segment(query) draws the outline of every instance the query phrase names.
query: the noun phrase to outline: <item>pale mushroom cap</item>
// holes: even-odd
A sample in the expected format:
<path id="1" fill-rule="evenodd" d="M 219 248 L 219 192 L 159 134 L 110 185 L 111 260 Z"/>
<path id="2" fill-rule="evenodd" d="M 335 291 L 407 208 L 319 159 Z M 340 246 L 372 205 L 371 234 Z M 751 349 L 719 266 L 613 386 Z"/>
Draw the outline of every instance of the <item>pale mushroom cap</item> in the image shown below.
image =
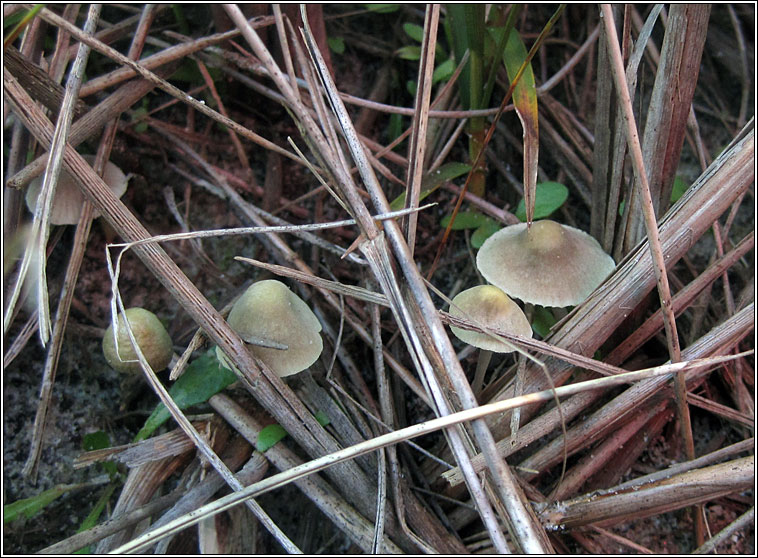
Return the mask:
<path id="1" fill-rule="evenodd" d="M 79 187 L 73 178 L 66 170 L 62 169 L 58 181 L 55 198 L 50 216 L 50 223 L 56 225 L 77 224 L 85 198 Z M 128 180 L 127 176 L 114 164 L 108 161 L 105 166 L 103 179 L 117 198 L 121 197 L 126 191 Z M 34 214 L 44 175 L 40 175 L 28 185 L 25 199 L 28 209 Z M 84 159 L 92 166 L 95 159 L 95 155 L 83 155 Z M 96 210 L 93 214 L 93 218 L 98 218 L 99 214 Z"/>
<path id="2" fill-rule="evenodd" d="M 227 319 L 230 326 L 243 338 L 261 338 L 289 346 L 284 350 L 248 345 L 254 355 L 269 366 L 271 370 L 281 377 L 292 375 L 309 367 L 317 360 L 323 350 L 323 342 L 320 334 L 321 324 L 308 306 L 284 284 L 276 280 L 264 280 L 252 284 L 235 303 Z M 223 354 L 217 347 L 217 353 L 222 361 Z"/>
<path id="3" fill-rule="evenodd" d="M 611 274 L 615 267 L 613 259 L 603 251 L 598 242 L 590 235 L 580 230 L 548 220 L 533 222 L 530 230 L 525 223 L 508 226 L 494 234 L 484 242 L 477 255 L 477 267 L 487 281 L 501 288 L 508 294 L 525 302 L 546 306 L 560 307 L 577 305 L 583 301 Z"/>
<path id="4" fill-rule="evenodd" d="M 526 337 L 532 337 L 532 329 L 521 308 L 500 289 L 491 285 L 484 285 L 471 288 L 463 291 L 453 298 L 449 313 L 455 317 L 470 319 L 484 326 L 509 333 Z M 514 348 L 496 339 L 488 334 L 459 328 L 451 326 L 451 330 L 458 339 L 478 348 L 500 353 L 512 352 Z"/>
<path id="5" fill-rule="evenodd" d="M 124 315 L 128 321 L 141 350 L 151 367 L 156 372 L 161 371 L 169 365 L 173 352 L 171 339 L 168 333 L 156 315 L 149 311 L 142 308 L 135 307 L 126 309 L 123 315 L 118 316 L 118 355 L 115 346 L 112 323 L 105 332 L 102 345 L 104 356 L 111 367 L 120 372 L 138 373 L 142 370 L 124 324 Z"/>

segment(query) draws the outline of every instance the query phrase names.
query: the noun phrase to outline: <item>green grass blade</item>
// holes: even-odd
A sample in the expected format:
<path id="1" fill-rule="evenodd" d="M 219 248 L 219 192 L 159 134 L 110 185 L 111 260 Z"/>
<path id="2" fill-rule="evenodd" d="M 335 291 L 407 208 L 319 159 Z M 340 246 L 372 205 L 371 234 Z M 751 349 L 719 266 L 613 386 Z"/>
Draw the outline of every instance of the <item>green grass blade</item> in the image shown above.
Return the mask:
<path id="1" fill-rule="evenodd" d="M 4 506 L 3 511 L 3 519 L 4 525 L 22 517 L 29 519 L 36 515 L 59 497 L 72 489 L 77 487 L 73 485 L 58 485 L 35 496 L 16 501 Z"/>
<path id="2" fill-rule="evenodd" d="M 513 102 L 523 127 L 524 177 L 524 198 L 526 209 L 526 219 L 529 224 L 534 218 L 534 208 L 536 193 L 536 186 L 539 146 L 538 109 L 536 85 L 532 67 L 529 63 L 524 70 L 513 92 Z M 527 51 L 518 33 L 514 29 L 509 35 L 503 56 L 503 60 L 510 80 L 513 81 L 527 58 Z"/>

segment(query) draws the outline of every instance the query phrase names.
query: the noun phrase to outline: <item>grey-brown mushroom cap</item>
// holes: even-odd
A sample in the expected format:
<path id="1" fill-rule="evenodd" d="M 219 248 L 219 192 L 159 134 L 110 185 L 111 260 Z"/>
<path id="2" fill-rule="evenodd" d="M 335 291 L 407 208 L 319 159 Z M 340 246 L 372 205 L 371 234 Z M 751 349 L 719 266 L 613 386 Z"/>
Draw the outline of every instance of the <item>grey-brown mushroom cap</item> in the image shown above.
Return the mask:
<path id="1" fill-rule="evenodd" d="M 66 170 L 62 168 L 57 184 L 55 197 L 50 216 L 50 223 L 56 225 L 77 224 L 80 216 L 85 197 L 73 177 Z M 128 177 L 114 164 L 108 161 L 105 166 L 103 179 L 116 197 L 119 198 L 127 191 Z M 28 185 L 25 198 L 27 207 L 34 214 L 43 179 L 43 175 L 36 178 Z M 91 166 L 94 162 L 95 155 L 84 155 L 83 157 Z M 99 217 L 99 212 L 93 212 L 93 218 Z"/>
<path id="2" fill-rule="evenodd" d="M 576 305 L 585 300 L 616 268 L 612 258 L 604 252 L 598 242 L 590 235 L 580 230 L 548 220 L 533 222 L 530 230 L 525 223 L 505 227 L 487 239 L 477 253 L 477 267 L 487 281 L 501 288 L 508 294 L 523 301 L 544 306 L 562 307 Z"/>
<path id="3" fill-rule="evenodd" d="M 455 317 L 468 319 L 490 328 L 525 337 L 532 337 L 532 329 L 521 308 L 500 289 L 491 285 L 484 285 L 471 288 L 463 291 L 453 298 L 449 313 Z M 475 347 L 482 349 L 500 353 L 512 352 L 515 348 L 486 333 L 458 328 L 451 325 L 451 330 L 458 339 Z"/>
<path id="4" fill-rule="evenodd" d="M 276 280 L 264 280 L 252 284 L 235 303 L 227 319 L 230 326 L 243 338 L 261 338 L 288 346 L 286 350 L 249 345 L 250 350 L 274 372 L 281 377 L 292 375 L 306 369 L 317 360 L 323 349 L 323 342 L 320 334 L 321 324 L 306 303 L 291 291 L 286 285 Z M 223 358 L 221 351 L 217 347 L 217 354 Z"/>

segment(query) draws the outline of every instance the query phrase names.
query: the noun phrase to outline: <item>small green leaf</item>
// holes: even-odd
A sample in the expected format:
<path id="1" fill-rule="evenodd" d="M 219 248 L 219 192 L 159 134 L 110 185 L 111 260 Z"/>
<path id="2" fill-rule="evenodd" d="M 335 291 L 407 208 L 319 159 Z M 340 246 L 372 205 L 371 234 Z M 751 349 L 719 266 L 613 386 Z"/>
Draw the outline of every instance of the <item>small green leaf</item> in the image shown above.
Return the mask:
<path id="1" fill-rule="evenodd" d="M 180 33 L 186 35 L 190 35 L 190 29 L 189 24 L 180 4 L 171 4 L 171 7 L 179 28 Z"/>
<path id="2" fill-rule="evenodd" d="M 420 47 L 413 45 L 407 45 L 397 49 L 395 53 L 398 57 L 405 60 L 416 61 L 420 59 L 421 51 Z"/>
<path id="3" fill-rule="evenodd" d="M 104 491 L 89 514 L 84 520 L 76 532 L 79 533 L 87 530 L 97 525 L 98 520 L 109 501 L 117 486 L 111 483 Z M 93 550 L 92 546 L 88 545 L 72 553 L 75 554 L 92 554 Z"/>
<path id="4" fill-rule="evenodd" d="M 29 13 L 23 10 L 20 10 L 7 17 L 3 17 L 3 29 L 6 30 L 12 26 L 17 24 Z"/>
<path id="5" fill-rule="evenodd" d="M 441 81 L 446 81 L 450 79 L 455 70 L 455 64 L 452 59 L 448 59 L 435 68 L 432 78 L 432 83 L 437 83 Z"/>
<path id="6" fill-rule="evenodd" d="M 545 182 L 537 184 L 534 214 L 534 219 L 539 219 L 546 218 L 563 205 L 568 196 L 568 189 L 562 184 L 555 182 Z M 522 199 L 519 204 L 515 213 L 516 217 L 524 223 L 526 219 L 524 200 Z"/>
<path id="7" fill-rule="evenodd" d="M 413 80 L 408 80 L 406 83 L 406 88 L 410 95 L 415 97 L 415 96 L 417 89 L 417 82 Z"/>
<path id="8" fill-rule="evenodd" d="M 328 45 L 331 50 L 337 54 L 343 54 L 345 50 L 345 42 L 343 37 L 329 37 L 327 40 Z"/>
<path id="9" fill-rule="evenodd" d="M 60 485 L 47 490 L 35 496 L 16 501 L 3 507 L 3 523 L 9 523 L 23 516 L 28 519 L 33 517 L 51 503 L 71 489 L 71 487 L 64 485 Z"/>
<path id="10" fill-rule="evenodd" d="M 541 306 L 535 305 L 532 317 L 532 329 L 543 338 L 547 337 L 550 333 L 550 329 L 557 321 L 551 312 L 547 309 Z"/>
<path id="11" fill-rule="evenodd" d="M 135 132 L 139 133 L 143 133 L 147 131 L 148 127 L 148 123 L 144 120 L 148 114 L 147 100 L 146 97 L 143 101 L 143 106 L 136 108 L 132 113 L 131 118 L 132 122 L 135 122 L 134 128 Z"/>
<path id="12" fill-rule="evenodd" d="M 366 4 L 365 7 L 368 10 L 375 13 L 392 13 L 398 11 L 401 5 L 395 4 Z"/>
<path id="13" fill-rule="evenodd" d="M 423 27 L 413 23 L 405 22 L 402 27 L 406 34 L 411 38 L 420 43 L 423 41 L 423 33 L 424 35 Z"/>
<path id="14" fill-rule="evenodd" d="M 496 232 L 501 229 L 500 225 L 494 220 L 488 220 L 473 233 L 471 237 L 471 244 L 473 248 L 478 249 L 482 246 L 485 241 Z"/>
<path id="15" fill-rule="evenodd" d="M 15 26 L 11 32 L 4 37 L 3 48 L 7 48 L 11 44 L 12 44 L 21 32 L 31 21 L 44 6 L 42 3 L 35 5 L 29 10 L 23 13 L 21 18 L 15 22 Z M 7 28 L 4 20 L 4 30 Z"/>
<path id="16" fill-rule="evenodd" d="M 687 190 L 689 186 L 685 180 L 681 176 L 676 176 L 673 185 L 671 196 L 671 203 L 678 201 Z"/>
<path id="17" fill-rule="evenodd" d="M 262 453 L 266 451 L 282 439 L 287 436 L 286 430 L 278 424 L 271 424 L 262 429 L 256 441 L 256 450 Z"/>
<path id="18" fill-rule="evenodd" d="M 403 119 L 402 115 L 396 113 L 390 114 L 388 129 L 387 128 L 388 138 L 390 143 L 400 136 L 403 130 Z M 399 147 L 399 145 L 395 148 Z"/>
<path id="19" fill-rule="evenodd" d="M 262 429 L 256 441 L 256 450 L 262 453 L 266 451 L 281 440 L 288 435 L 285 429 L 280 425 L 276 423 L 267 426 Z M 315 413 L 314 417 L 321 426 L 326 426 L 331 422 L 328 416 L 324 412 L 319 410 Z"/>
<path id="20" fill-rule="evenodd" d="M 451 162 L 443 165 L 437 169 L 426 174 L 422 180 L 422 190 L 420 194 L 420 201 L 421 201 L 447 181 L 457 178 L 464 174 L 468 173 L 472 169 L 470 165 L 458 162 Z M 405 194 L 401 194 L 391 202 L 390 206 L 393 211 L 403 209 L 405 202 Z"/>
<path id="21" fill-rule="evenodd" d="M 111 444 L 108 435 L 103 431 L 99 431 L 91 433 L 85 435 L 82 442 L 82 446 L 85 451 L 91 451 L 108 448 Z"/>
<path id="22" fill-rule="evenodd" d="M 319 410 L 315 413 L 314 417 L 321 426 L 327 426 L 331 422 L 328 416 L 324 412 Z"/>
<path id="23" fill-rule="evenodd" d="M 212 396 L 238 379 L 232 371 L 221 365 L 216 357 L 215 348 L 211 348 L 204 354 L 190 363 L 184 373 L 174 384 L 169 391 L 171 397 L 181 410 L 206 401 Z M 170 414 L 164 405 L 160 403 L 137 435 L 135 441 L 143 440 L 148 437 L 164 422 L 169 418 Z"/>
<path id="24" fill-rule="evenodd" d="M 112 447 L 108 435 L 103 431 L 98 431 L 92 433 L 86 434 L 83 439 L 82 446 L 85 451 L 92 451 Z M 102 467 L 109 475 L 113 479 L 118 473 L 117 465 L 112 461 L 104 461 L 100 463 Z"/>
<path id="25" fill-rule="evenodd" d="M 477 229 L 487 222 L 489 218 L 479 212 L 473 211 L 462 211 L 457 214 L 452 226 L 450 230 Z M 452 217 L 451 215 L 445 217 L 441 220 L 440 224 L 443 228 L 447 228 Z"/>
<path id="26" fill-rule="evenodd" d="M 449 181 L 459 177 L 467 173 L 471 170 L 471 165 L 459 162 L 451 162 L 442 165 L 437 169 L 428 173 L 424 177 L 422 183 L 422 187 L 426 189 L 432 186 L 438 186 L 447 181 Z"/>

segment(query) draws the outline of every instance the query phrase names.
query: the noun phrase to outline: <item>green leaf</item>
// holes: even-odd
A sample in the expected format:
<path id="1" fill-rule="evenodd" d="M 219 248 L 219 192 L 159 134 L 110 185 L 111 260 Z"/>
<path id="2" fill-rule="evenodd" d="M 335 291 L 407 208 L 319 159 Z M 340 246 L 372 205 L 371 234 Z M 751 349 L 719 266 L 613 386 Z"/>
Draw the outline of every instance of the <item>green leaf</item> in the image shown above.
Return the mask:
<path id="1" fill-rule="evenodd" d="M 390 115 L 388 128 L 387 131 L 388 135 L 389 143 L 393 142 L 395 139 L 399 137 L 403 130 L 403 119 L 402 115 L 395 113 Z M 400 146 L 398 145 L 395 149 L 396 149 Z"/>
<path id="2" fill-rule="evenodd" d="M 563 205 L 568 197 L 568 189 L 562 184 L 555 182 L 545 182 L 537 184 L 535 201 L 534 218 L 539 219 L 546 218 Z M 523 198 L 519 204 L 515 213 L 516 217 L 523 222 L 526 222 L 525 206 Z"/>
<path id="3" fill-rule="evenodd" d="M 370 11 L 376 13 L 392 13 L 398 11 L 401 5 L 395 4 L 364 4 L 365 8 Z"/>
<path id="4" fill-rule="evenodd" d="M 189 24 L 180 4 L 171 4 L 172 11 L 179 27 L 179 31 L 184 35 L 190 35 L 190 29 Z"/>
<path id="5" fill-rule="evenodd" d="M 105 490 L 98 500 L 93 508 L 77 530 L 78 533 L 88 530 L 97 525 L 98 520 L 109 501 L 117 486 L 111 483 Z M 93 550 L 92 546 L 88 545 L 72 553 L 75 554 L 92 554 Z"/>
<path id="6" fill-rule="evenodd" d="M 321 426 L 327 426 L 331 422 L 328 416 L 324 412 L 319 410 L 315 413 L 314 417 Z"/>
<path id="7" fill-rule="evenodd" d="M 90 433 L 85 435 L 82 442 L 82 446 L 85 451 L 92 451 L 107 448 L 111 446 L 108 434 L 101 430 L 96 432 Z"/>
<path id="8" fill-rule="evenodd" d="M 59 485 L 32 497 L 20 500 L 4 506 L 3 510 L 3 519 L 4 525 L 22 517 L 29 519 L 33 517 L 63 494 L 72 489 L 72 486 Z"/>
<path id="9" fill-rule="evenodd" d="M 43 4 L 37 4 L 27 11 L 23 12 L 21 18 L 16 21 L 13 29 L 5 35 L 3 43 L 3 48 L 7 48 L 11 44 L 12 44 L 24 28 L 35 18 L 37 14 L 44 6 Z M 4 31 L 8 28 L 4 20 Z"/>
<path id="10" fill-rule="evenodd" d="M 459 177 L 469 172 L 472 167 L 467 164 L 456 162 L 452 162 L 442 165 L 437 169 L 426 174 L 422 180 L 422 188 L 419 201 L 424 199 L 438 188 L 444 183 Z M 397 211 L 401 209 L 405 206 L 405 194 L 403 193 L 392 201 L 390 206 L 393 211 Z"/>
<path id="11" fill-rule="evenodd" d="M 673 185 L 672 193 L 670 198 L 672 203 L 678 201 L 686 191 L 689 186 L 685 180 L 681 176 L 676 176 Z"/>
<path id="12" fill-rule="evenodd" d="M 108 435 L 103 431 L 98 431 L 92 433 L 86 434 L 83 439 L 82 446 L 85 451 L 91 451 L 112 447 Z M 113 480 L 118 473 L 117 465 L 112 461 L 105 461 L 100 463 L 103 468 Z"/>
<path id="13" fill-rule="evenodd" d="M 547 309 L 541 306 L 535 305 L 534 308 L 532 318 L 532 329 L 543 338 L 547 337 L 550 333 L 550 329 L 557 321 L 551 312 Z"/>
<path id="14" fill-rule="evenodd" d="M 523 129 L 524 191 L 526 206 L 529 210 L 522 221 L 531 220 L 538 218 L 534 207 L 536 203 L 539 139 L 538 116 L 538 106 L 535 80 L 531 64 L 527 64 L 514 89 L 512 99 Z M 509 79 L 512 83 L 527 58 L 527 51 L 518 33 L 513 29 L 509 34 L 503 55 L 503 59 Z M 506 32 L 503 28 L 492 31 L 495 35 Z"/>
<path id="15" fill-rule="evenodd" d="M 453 3 L 446 5 L 447 11 L 446 20 L 450 26 L 453 50 L 457 62 L 461 61 L 465 52 L 469 50 L 469 61 L 458 79 L 459 91 L 462 105 L 466 109 L 477 109 L 482 108 L 487 100 L 482 99 L 484 84 L 483 74 L 484 42 L 486 31 L 485 18 L 486 8 L 485 4 L 462 4 Z"/>
<path id="16" fill-rule="evenodd" d="M 402 27 L 406 34 L 411 38 L 420 43 L 423 41 L 423 36 L 424 32 L 422 26 L 409 22 L 405 22 Z"/>
<path id="17" fill-rule="evenodd" d="M 446 182 L 459 177 L 467 173 L 471 170 L 471 165 L 459 162 L 451 162 L 442 165 L 437 169 L 426 174 L 422 181 L 422 188 L 427 189 L 433 186 L 437 187 Z"/>
<path id="18" fill-rule="evenodd" d="M 343 37 L 339 36 L 340 37 L 328 37 L 327 42 L 330 49 L 337 54 L 343 54 L 345 50 L 345 42 Z"/>
<path id="19" fill-rule="evenodd" d="M 441 81 L 446 81 L 450 79 L 455 70 L 455 64 L 452 59 L 448 59 L 435 68 L 432 78 L 432 83 L 437 83 Z"/>
<path id="20" fill-rule="evenodd" d="M 190 363 L 184 373 L 174 384 L 168 392 L 181 410 L 206 401 L 212 396 L 238 379 L 232 371 L 221 365 L 216 357 L 215 348 L 211 348 L 204 354 Z M 166 407 L 160 402 L 134 440 L 139 441 L 148 437 L 164 422 L 169 418 L 170 414 Z"/>
<path id="21" fill-rule="evenodd" d="M 400 59 L 415 61 L 420 59 L 421 51 L 420 47 L 415 45 L 407 45 L 397 49 L 395 53 Z"/>
<path id="22" fill-rule="evenodd" d="M 406 86 L 407 90 L 411 96 L 415 96 L 417 89 L 417 82 L 414 80 L 409 80 L 406 82 Z"/>
<path id="23" fill-rule="evenodd" d="M 137 123 L 133 126 L 136 133 L 143 133 L 147 131 L 148 127 L 148 123 L 146 121 L 142 120 L 147 116 L 148 112 L 147 108 L 143 106 L 138 108 L 133 111 L 131 119 L 132 121 Z"/>
<path id="24" fill-rule="evenodd" d="M 271 424 L 262 429 L 256 441 L 256 450 L 262 453 L 266 451 L 282 439 L 287 436 L 286 430 L 278 424 Z"/>
<path id="25" fill-rule="evenodd" d="M 477 229 L 486 223 L 490 219 L 481 213 L 474 211 L 462 211 L 457 214 L 451 230 Z M 440 223 L 441 227 L 447 228 L 452 217 L 451 215 L 443 217 Z"/>
<path id="26" fill-rule="evenodd" d="M 16 25 L 26 16 L 28 12 L 23 10 L 20 10 L 7 17 L 3 17 L 3 29 L 6 30 L 12 26 Z"/>
<path id="27" fill-rule="evenodd" d="M 171 76 L 171 80 L 175 80 L 192 84 L 200 84 L 205 83 L 204 78 L 197 65 L 192 59 L 185 58 L 179 67 Z M 223 74 L 219 68 L 208 66 L 207 69 L 210 76 L 214 83 L 218 82 Z M 212 102 L 212 97 L 206 101 L 206 102 Z"/>
<path id="28" fill-rule="evenodd" d="M 266 451 L 281 440 L 288 435 L 285 429 L 277 423 L 266 426 L 262 429 L 256 441 L 256 450 L 262 453 Z M 314 417 L 322 427 L 327 425 L 331 422 L 328 416 L 324 412 L 319 410 L 315 413 Z"/>
<path id="29" fill-rule="evenodd" d="M 496 232 L 501 229 L 500 224 L 493 220 L 488 220 L 473 233 L 471 237 L 471 244 L 473 248 L 478 249 L 482 246 L 485 241 Z"/>

